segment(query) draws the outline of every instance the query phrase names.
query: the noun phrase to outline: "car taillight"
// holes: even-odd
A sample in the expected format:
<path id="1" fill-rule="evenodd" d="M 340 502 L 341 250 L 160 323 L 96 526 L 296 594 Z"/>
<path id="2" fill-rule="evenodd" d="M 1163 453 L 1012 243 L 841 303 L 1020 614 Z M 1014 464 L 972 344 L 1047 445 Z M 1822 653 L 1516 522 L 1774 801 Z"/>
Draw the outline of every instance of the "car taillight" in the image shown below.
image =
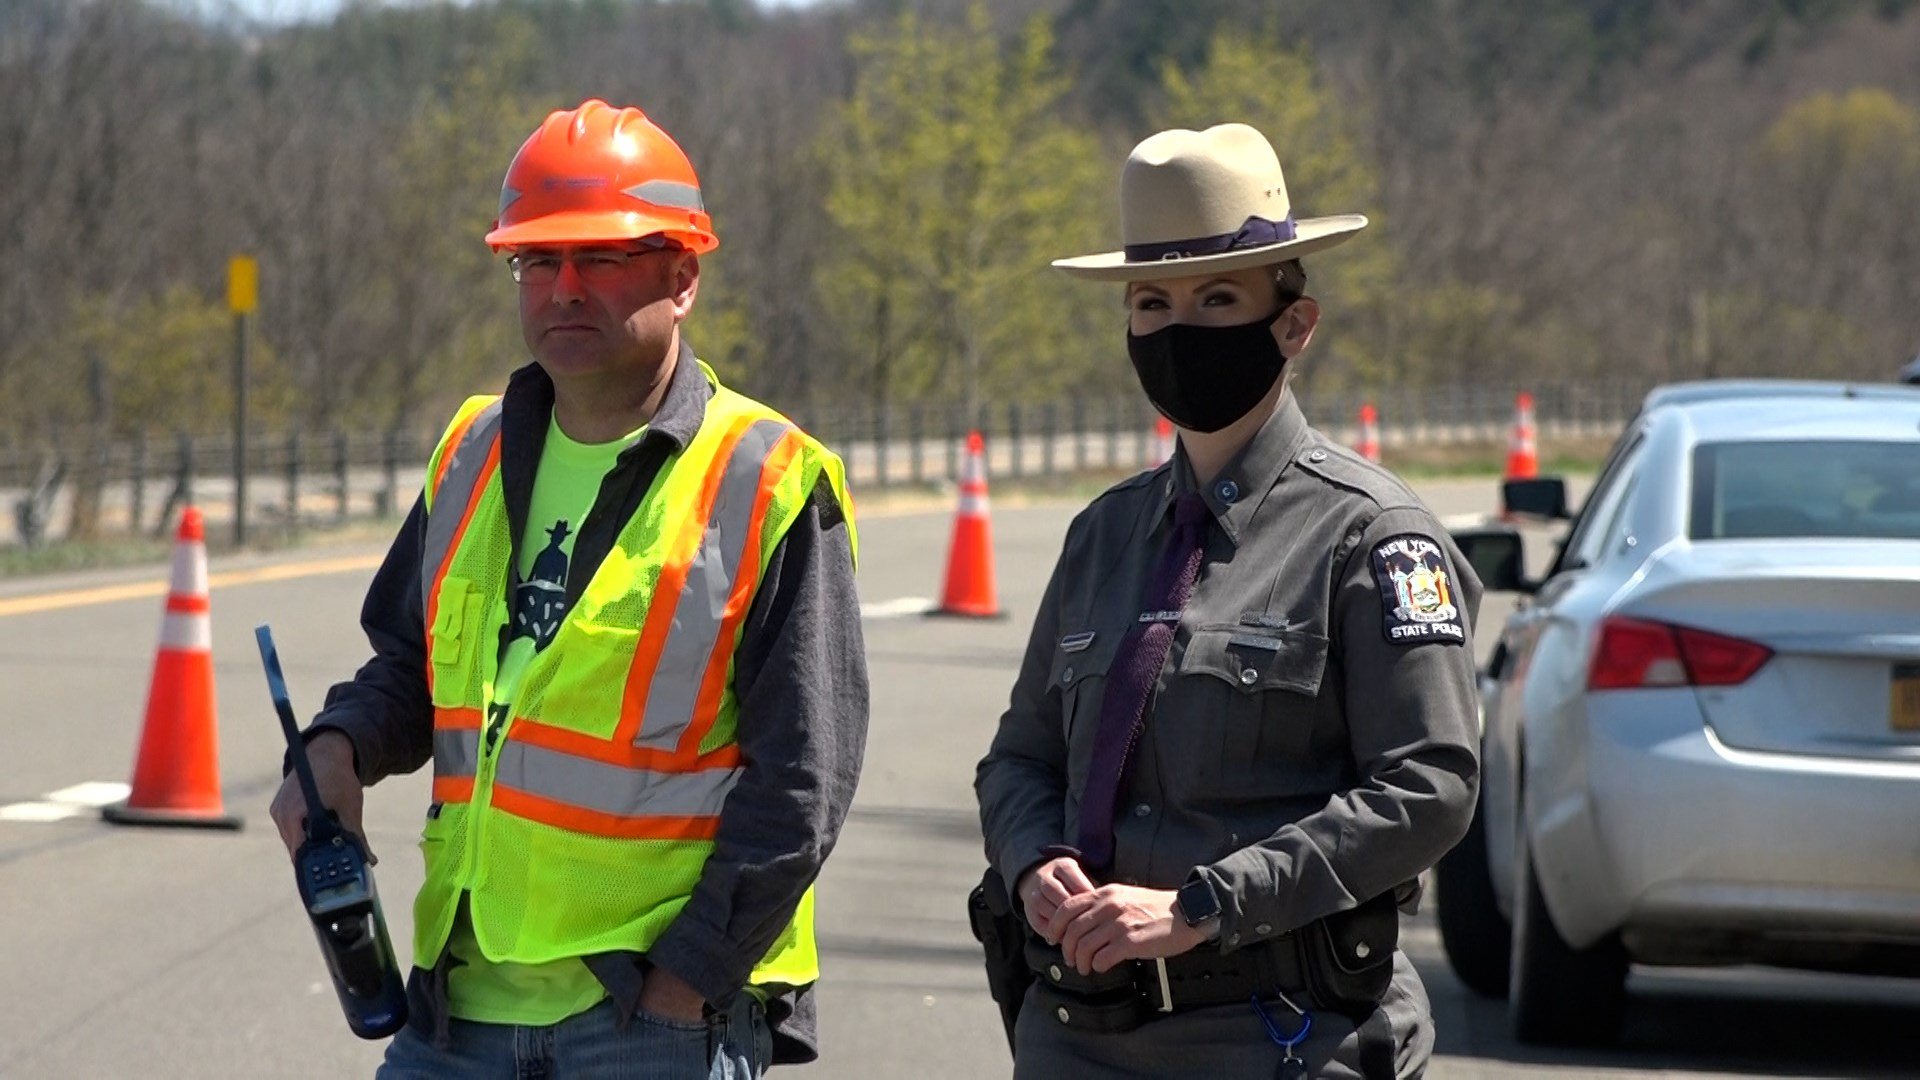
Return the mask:
<path id="1" fill-rule="evenodd" d="M 1690 686 L 1724 686 L 1740 684 L 1753 675 L 1772 655 L 1772 650 L 1757 643 L 1700 630 L 1623 617 L 1604 619 L 1589 669 L 1588 690 Z"/>

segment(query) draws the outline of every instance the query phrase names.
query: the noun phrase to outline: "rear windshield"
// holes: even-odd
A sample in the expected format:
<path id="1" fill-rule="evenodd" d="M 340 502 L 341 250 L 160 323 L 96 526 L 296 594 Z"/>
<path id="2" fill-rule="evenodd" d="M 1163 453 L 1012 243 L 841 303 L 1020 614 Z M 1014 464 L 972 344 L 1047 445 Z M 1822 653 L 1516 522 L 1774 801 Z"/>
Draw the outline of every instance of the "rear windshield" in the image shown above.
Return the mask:
<path id="1" fill-rule="evenodd" d="M 1920 538 L 1920 442 L 1818 441 L 1754 442 L 1705 443 L 1694 450 L 1694 479 L 1689 536 L 1696 540 L 1817 537 L 1862 538 Z"/>

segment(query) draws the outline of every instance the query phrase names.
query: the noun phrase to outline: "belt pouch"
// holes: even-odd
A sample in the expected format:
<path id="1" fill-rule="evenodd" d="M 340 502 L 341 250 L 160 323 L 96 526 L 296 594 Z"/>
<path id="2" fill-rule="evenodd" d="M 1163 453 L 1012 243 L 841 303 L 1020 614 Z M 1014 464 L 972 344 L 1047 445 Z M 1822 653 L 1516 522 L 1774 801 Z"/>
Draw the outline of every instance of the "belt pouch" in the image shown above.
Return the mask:
<path id="1" fill-rule="evenodd" d="M 1025 963 L 1039 982 L 1073 995 L 1088 997 L 1099 997 L 1111 994 L 1136 992 L 1133 962 L 1125 962 L 1106 972 L 1093 972 L 1083 975 L 1071 965 L 1067 964 L 1060 949 L 1030 936 L 1025 945 Z"/>
<path id="2" fill-rule="evenodd" d="M 1101 1033 L 1118 1033 L 1130 1031 L 1142 1025 L 1152 1015 L 1146 1001 L 1132 988 L 1090 995 L 1073 992 L 1037 979 L 1031 991 L 1033 1002 L 1047 1020 L 1071 1029 Z"/>
<path id="3" fill-rule="evenodd" d="M 1315 1005 L 1323 1009 L 1353 1015 L 1363 1015 L 1375 1009 L 1390 987 L 1399 926 L 1399 913 L 1395 893 L 1390 890 L 1354 908 L 1329 915 L 1298 929 L 1295 935 L 1301 967 Z"/>

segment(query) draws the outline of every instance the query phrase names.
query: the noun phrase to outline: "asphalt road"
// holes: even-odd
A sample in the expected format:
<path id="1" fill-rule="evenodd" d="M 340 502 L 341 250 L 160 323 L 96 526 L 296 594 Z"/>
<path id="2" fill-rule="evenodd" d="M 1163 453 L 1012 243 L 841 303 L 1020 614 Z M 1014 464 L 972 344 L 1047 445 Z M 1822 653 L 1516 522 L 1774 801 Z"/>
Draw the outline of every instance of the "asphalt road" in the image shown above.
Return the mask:
<path id="1" fill-rule="evenodd" d="M 131 830 L 105 826 L 87 806 L 131 774 L 161 607 L 155 569 L 0 583 L 0 680 L 11 696 L 0 731 L 0 1077 L 334 1077 L 370 1074 L 382 1050 L 354 1039 L 342 1023 L 265 808 L 278 779 L 281 746 L 254 651 L 252 627 L 272 623 L 297 706 L 307 712 L 366 655 L 354 620 L 377 550 L 316 551 L 215 565 L 213 612 L 224 800 L 247 821 L 242 833 Z M 872 737 L 858 803 L 818 890 L 826 974 L 820 993 L 825 1055 L 813 1077 L 981 1077 L 1007 1074 L 1006 1050 L 963 915 L 963 899 L 982 867 L 970 779 L 1002 706 L 1038 596 L 1074 506 L 1000 507 L 994 523 L 1003 621 L 934 620 L 876 612 L 865 624 L 874 685 Z M 1440 1055 L 1429 1075 L 1440 1078 L 1626 1076 L 1836 1076 L 1920 1074 L 1920 984 L 1740 970 L 1636 974 L 1623 1043 L 1608 1052 L 1539 1053 L 1507 1038 L 1503 1006 L 1470 997 L 1445 969 L 1429 912 L 1410 922 L 1405 939 L 1436 1000 Z M 865 519 L 861 595 L 871 605 L 936 594 L 950 519 L 941 513 Z M 387 782 L 370 794 L 368 821 L 394 941 L 406 943 L 421 864 L 411 850 L 427 798 L 424 774 Z M 1447 483 L 1422 491 L 1442 515 L 1481 513 L 1493 504 L 1491 484 Z M 1506 606 L 1495 598 L 1481 615 L 1493 627 Z"/>

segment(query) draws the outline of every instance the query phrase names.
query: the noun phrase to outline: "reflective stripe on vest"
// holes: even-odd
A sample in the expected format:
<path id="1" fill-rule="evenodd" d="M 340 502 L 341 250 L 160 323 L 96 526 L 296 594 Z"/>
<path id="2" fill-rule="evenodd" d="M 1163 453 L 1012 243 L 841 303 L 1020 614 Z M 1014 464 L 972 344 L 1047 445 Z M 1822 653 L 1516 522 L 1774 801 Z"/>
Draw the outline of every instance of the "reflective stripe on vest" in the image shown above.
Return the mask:
<path id="1" fill-rule="evenodd" d="M 499 460 L 498 438 L 502 421 L 501 399 L 497 398 L 465 419 L 464 429 L 450 432 L 435 481 L 428 489 L 430 503 L 462 508 L 458 516 L 446 513 L 428 513 L 423 541 L 422 567 L 434 567 L 434 573 L 421 575 L 422 603 L 428 629 L 433 627 L 437 596 L 452 551 L 456 548 L 477 505 L 476 495 L 484 489 Z"/>
<path id="2" fill-rule="evenodd" d="M 689 521 L 707 520 L 697 548 L 684 563 L 677 559 L 664 567 L 629 681 L 626 711 L 631 716 L 637 691 L 646 695 L 644 709 L 632 739 L 633 746 L 657 750 L 684 748 L 683 736 L 694 734 L 693 746 L 705 732 L 690 733 L 699 706 L 718 702 L 716 678 L 725 679 L 723 641 L 729 643 L 749 604 L 758 569 L 759 539 L 766 509 L 767 481 L 784 470 L 766 468 L 792 428 L 782 422 L 762 420 L 750 426 L 730 449 L 721 451 L 727 465 L 717 484 L 709 477 L 710 506 Z M 672 603 L 662 603 L 660 596 L 671 584 L 678 586 Z M 741 566 L 752 565 L 755 571 L 742 575 Z M 786 460 L 798 449 L 787 445 Z M 663 633 L 666 639 L 650 649 Z"/>
<path id="3" fill-rule="evenodd" d="M 614 739 L 608 740 L 516 716 L 492 778 L 493 804 L 503 811 L 575 831 L 607 836 L 663 838 L 710 837 L 717 827 L 717 815 L 740 770 L 737 744 L 702 755 L 698 747 L 711 728 L 731 667 L 732 647 L 757 585 L 762 534 L 771 493 L 801 448 L 794 427 L 778 419 L 744 416 L 722 439 L 658 579 L 630 669 Z M 451 464 L 441 473 L 423 554 L 436 598 L 461 536 L 483 497 L 499 457 L 499 401 L 477 412 L 465 431 L 449 433 Z M 436 708 L 434 749 L 436 801 L 470 801 L 480 753 L 481 710 Z M 434 529 L 432 523 L 454 519 L 460 524 Z"/>
<path id="4" fill-rule="evenodd" d="M 625 768 L 511 740 L 501 747 L 494 783 L 588 812 L 618 817 L 656 815 L 672 817 L 716 817 L 741 772 L 739 768 L 710 768 L 685 773 Z M 432 737 L 435 781 L 467 780 L 466 797 L 438 801 L 468 801 L 478 765 L 481 735 L 478 729 L 436 731 Z"/>

